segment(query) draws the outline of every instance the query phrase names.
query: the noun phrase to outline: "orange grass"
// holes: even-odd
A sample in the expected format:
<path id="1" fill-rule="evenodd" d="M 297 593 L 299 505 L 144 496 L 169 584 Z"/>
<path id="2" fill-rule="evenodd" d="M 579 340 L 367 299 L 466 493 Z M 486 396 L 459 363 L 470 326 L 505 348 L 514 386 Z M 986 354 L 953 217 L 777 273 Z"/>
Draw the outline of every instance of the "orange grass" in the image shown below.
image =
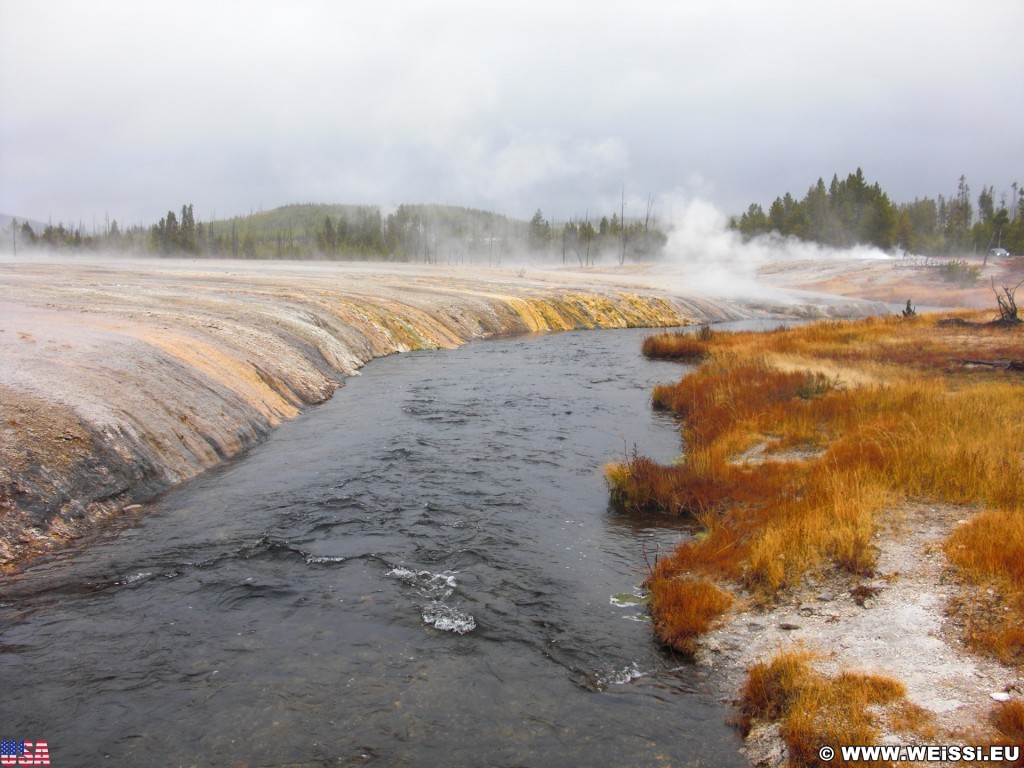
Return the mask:
<path id="1" fill-rule="evenodd" d="M 965 606 L 968 640 L 988 650 L 1006 663 L 1019 664 L 1024 661 L 1024 511 L 986 510 L 957 528 L 946 543 L 945 553 L 969 581 L 982 586 L 975 601 Z M 992 610 L 979 611 L 977 607 L 988 605 Z"/>
<path id="2" fill-rule="evenodd" d="M 682 332 L 655 334 L 644 339 L 641 350 L 645 356 L 660 359 L 671 359 L 686 362 L 697 362 L 706 357 L 709 351 L 709 340 L 705 335 L 699 336 L 694 333 Z"/>
<path id="3" fill-rule="evenodd" d="M 1024 700 L 1018 699 L 1014 699 L 997 705 L 993 714 L 992 721 L 999 734 L 1011 745 L 1024 745 Z"/>
<path id="4" fill-rule="evenodd" d="M 715 620 L 726 612 L 734 599 L 727 593 L 708 581 L 675 578 L 658 580 L 650 589 L 650 602 L 654 613 L 658 618 L 655 622 L 655 634 L 659 641 L 677 650 L 690 654 L 696 652 L 696 640 L 707 631 Z"/>
<path id="5" fill-rule="evenodd" d="M 803 649 L 781 651 L 768 662 L 757 663 L 750 668 L 740 699 L 741 726 L 746 733 L 756 722 L 779 722 L 781 735 L 789 748 L 791 766 L 820 766 L 818 751 L 822 745 L 874 744 L 878 741 L 880 724 L 883 718 L 888 722 L 890 717 L 901 723 L 907 721 L 907 709 L 913 707 L 906 700 L 904 686 L 892 678 L 847 671 L 830 678 L 817 672 L 812 665 L 815 655 Z M 837 751 L 836 759 L 828 765 L 847 765 Z"/>
<path id="6" fill-rule="evenodd" d="M 916 317 L 821 323 L 764 333 L 716 333 L 707 341 L 708 357 L 702 366 L 675 384 L 658 386 L 651 397 L 655 407 L 669 409 L 683 417 L 684 460 L 668 467 L 637 455 L 605 469 L 613 499 L 627 509 L 660 509 L 672 514 L 697 514 L 706 534 L 683 544 L 652 572 L 649 585 L 656 590 L 661 580 L 707 576 L 739 581 L 763 601 L 798 582 L 808 571 L 837 566 L 852 573 L 871 573 L 875 556 L 871 540 L 882 512 L 909 497 L 984 507 L 989 511 L 958 529 L 947 551 L 962 575 L 976 583 L 995 584 L 1006 605 L 996 623 L 978 624 L 972 640 L 1008 658 L 1024 651 L 1024 572 L 1024 377 L 990 368 L 967 370 L 961 359 L 1024 359 L 1024 333 L 1012 330 L 938 325 L 935 319 Z M 768 461 L 758 464 L 737 461 L 744 452 L 761 445 Z M 813 457 L 787 461 L 786 450 L 817 449 Z M 652 608 L 657 627 L 668 621 Z M 675 636 L 667 624 L 660 636 Z"/>

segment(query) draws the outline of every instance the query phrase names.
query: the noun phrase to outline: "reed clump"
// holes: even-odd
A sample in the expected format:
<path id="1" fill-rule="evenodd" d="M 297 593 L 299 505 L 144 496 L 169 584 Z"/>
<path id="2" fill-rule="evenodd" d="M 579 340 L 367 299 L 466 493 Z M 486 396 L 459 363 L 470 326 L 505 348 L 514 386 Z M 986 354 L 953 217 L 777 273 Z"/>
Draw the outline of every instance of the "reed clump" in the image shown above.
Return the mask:
<path id="1" fill-rule="evenodd" d="M 711 340 L 715 337 L 710 325 L 705 324 L 696 332 L 682 331 L 661 333 L 650 336 L 644 339 L 641 351 L 645 356 L 658 359 L 671 359 L 683 362 L 698 362 L 702 360 L 709 354 Z"/>
<path id="2" fill-rule="evenodd" d="M 1004 658 L 1020 658 L 1024 651 L 1024 517 L 1024 380 L 1019 372 L 963 366 L 964 358 L 1024 359 L 1024 332 L 980 326 L 944 325 L 926 316 L 821 323 L 763 333 L 714 333 L 706 342 L 705 360 L 699 368 L 676 383 L 654 388 L 652 404 L 682 416 L 685 454 L 680 462 L 664 466 L 637 454 L 605 469 L 613 498 L 626 509 L 659 509 L 669 514 L 693 514 L 704 530 L 651 569 L 649 587 L 662 590 L 661 580 L 707 578 L 743 584 L 757 600 L 768 601 L 815 569 L 839 568 L 854 574 L 870 574 L 876 555 L 872 540 L 883 512 L 912 497 L 985 509 L 956 531 L 946 550 L 964 578 L 999 595 L 1000 608 L 971 623 L 970 640 Z M 670 622 L 697 624 L 676 607 L 670 618 L 659 615 L 656 605 L 652 607 L 660 638 L 675 638 Z M 753 451 L 761 457 L 757 462 L 744 459 Z"/>
<path id="3" fill-rule="evenodd" d="M 664 644 L 690 654 L 696 652 L 696 640 L 709 629 L 713 621 L 727 610 L 733 602 L 733 597 L 713 583 L 704 579 L 673 578 L 655 580 L 650 591 L 650 602 L 654 615 L 658 617 L 655 622 L 655 633 L 658 640 Z"/>

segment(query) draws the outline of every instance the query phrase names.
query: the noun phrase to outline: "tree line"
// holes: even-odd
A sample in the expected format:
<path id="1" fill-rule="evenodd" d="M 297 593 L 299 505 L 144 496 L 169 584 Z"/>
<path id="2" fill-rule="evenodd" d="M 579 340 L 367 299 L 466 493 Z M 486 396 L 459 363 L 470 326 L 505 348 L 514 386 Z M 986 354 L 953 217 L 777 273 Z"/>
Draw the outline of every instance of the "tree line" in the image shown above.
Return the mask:
<path id="1" fill-rule="evenodd" d="M 859 168 L 841 181 L 835 174 L 827 187 L 820 177 L 800 201 L 788 193 L 775 199 L 766 213 L 759 204 L 751 204 L 746 212 L 730 220 L 730 226 L 746 239 L 772 233 L 837 247 L 847 247 L 860 244 L 872 245 L 887 251 L 898 249 L 906 252 L 930 255 L 962 255 L 970 253 L 988 253 L 991 249 L 1001 247 L 1016 255 L 1024 252 L 1024 188 L 1014 181 L 1010 193 L 1001 193 L 998 200 L 993 186 L 982 186 L 975 206 L 966 177 L 960 176 L 955 194 L 915 200 L 909 203 L 894 204 L 877 182 L 870 185 Z"/>
<path id="2" fill-rule="evenodd" d="M 81 222 L 76 226 L 62 223 L 31 226 L 31 222 L 13 219 L 4 230 L 5 236 L 2 249 L 16 252 L 20 249 L 45 248 L 49 250 L 110 250 L 140 252 L 148 251 L 149 229 L 140 225 L 122 229 L 115 220 L 106 222 L 99 231 L 94 225 L 91 231 Z"/>
<path id="3" fill-rule="evenodd" d="M 106 251 L 221 258 L 276 259 L 324 258 L 331 259 L 379 259 L 405 261 L 500 264 L 503 260 L 524 255 L 588 266 L 600 257 L 636 260 L 655 258 L 668 239 L 648 210 L 646 218 L 622 222 L 618 213 L 591 220 L 589 215 L 552 224 L 538 208 L 530 222 L 483 210 L 443 205 L 401 205 L 386 214 L 377 206 L 298 204 L 221 220 L 199 221 L 191 203 L 168 212 L 150 227 L 120 228 L 116 220 L 88 234 L 83 226 L 48 225 L 38 234 L 28 222 L 12 222 L 11 241 L 18 247 L 44 246 L 49 249 Z"/>
<path id="4" fill-rule="evenodd" d="M 643 260 L 657 256 L 667 241 L 667 235 L 652 225 L 650 219 L 621 222 L 618 215 L 603 216 L 594 224 L 586 217 L 558 223 L 551 223 L 538 208 L 529 223 L 487 211 L 449 206 L 423 205 L 402 205 L 384 217 L 377 208 L 357 208 L 333 219 L 328 214 L 315 232 L 316 252 L 329 256 L 343 255 L 431 262 L 485 262 L 495 264 L 508 257 L 526 254 L 554 259 L 560 257 L 563 263 L 592 264 L 599 257 L 616 256 L 621 259 Z"/>

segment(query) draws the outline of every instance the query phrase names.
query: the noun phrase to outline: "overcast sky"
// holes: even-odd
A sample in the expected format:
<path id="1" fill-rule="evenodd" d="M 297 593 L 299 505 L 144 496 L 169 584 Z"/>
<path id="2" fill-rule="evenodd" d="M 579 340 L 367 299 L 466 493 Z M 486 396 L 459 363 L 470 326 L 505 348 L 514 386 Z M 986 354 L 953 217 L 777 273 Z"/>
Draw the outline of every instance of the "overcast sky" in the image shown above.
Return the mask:
<path id="1" fill-rule="evenodd" d="M 0 0 L 0 212 L 44 221 L 150 223 L 190 202 L 201 220 L 298 202 L 374 203 L 436 202 L 490 209 L 527 218 L 539 207 L 550 218 L 617 211 L 624 186 L 628 215 L 641 215 L 649 194 L 664 217 L 677 202 L 702 198 L 730 215 L 789 190 L 800 198 L 818 177 L 844 176 L 859 166 L 898 202 L 955 192 L 958 177 L 965 173 L 975 199 L 983 184 L 995 186 L 997 198 L 1024 174 L 1024 0 L 695 0 L 436 2 L 428 0 L 132 2 Z"/>

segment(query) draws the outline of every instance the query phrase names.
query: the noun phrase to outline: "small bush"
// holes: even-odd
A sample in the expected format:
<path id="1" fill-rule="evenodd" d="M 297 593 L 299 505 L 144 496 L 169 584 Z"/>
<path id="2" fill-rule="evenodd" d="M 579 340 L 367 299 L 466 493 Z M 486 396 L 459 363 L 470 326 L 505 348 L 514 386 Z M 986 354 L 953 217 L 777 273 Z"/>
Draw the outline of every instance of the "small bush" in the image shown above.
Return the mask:
<path id="1" fill-rule="evenodd" d="M 947 261 L 939 268 L 939 272 L 943 280 L 961 287 L 970 287 L 977 283 L 981 270 L 979 266 L 970 264 L 965 260 L 961 259 Z"/>

